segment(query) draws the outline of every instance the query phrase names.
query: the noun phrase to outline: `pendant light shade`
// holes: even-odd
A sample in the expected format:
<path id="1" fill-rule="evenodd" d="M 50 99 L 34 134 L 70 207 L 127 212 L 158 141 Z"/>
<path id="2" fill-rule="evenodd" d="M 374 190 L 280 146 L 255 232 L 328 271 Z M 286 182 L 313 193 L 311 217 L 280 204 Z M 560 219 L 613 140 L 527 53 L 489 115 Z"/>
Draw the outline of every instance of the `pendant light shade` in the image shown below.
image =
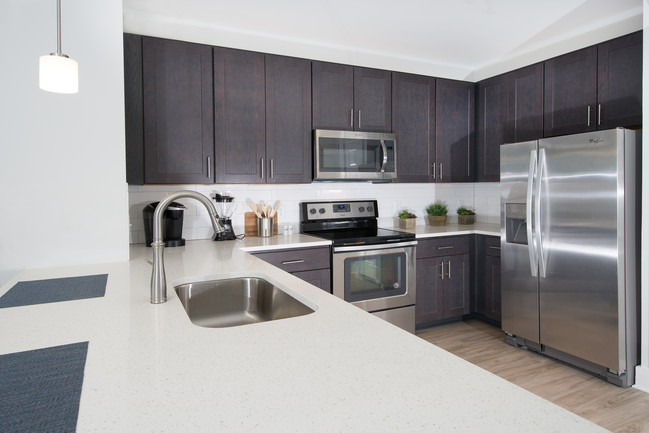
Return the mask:
<path id="1" fill-rule="evenodd" d="M 61 0 L 57 0 L 57 52 L 46 55 L 40 56 L 39 61 L 39 87 L 43 90 L 56 93 L 78 93 L 78 64 L 75 60 L 71 59 L 61 51 Z"/>

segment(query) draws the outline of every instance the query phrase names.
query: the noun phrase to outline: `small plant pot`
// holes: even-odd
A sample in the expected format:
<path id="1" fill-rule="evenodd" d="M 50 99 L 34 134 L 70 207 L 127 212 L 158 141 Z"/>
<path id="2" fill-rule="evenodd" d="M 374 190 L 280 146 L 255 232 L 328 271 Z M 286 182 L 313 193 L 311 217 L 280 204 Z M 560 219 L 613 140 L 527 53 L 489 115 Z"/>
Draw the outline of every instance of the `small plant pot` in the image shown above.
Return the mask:
<path id="1" fill-rule="evenodd" d="M 429 224 L 432 226 L 442 226 L 446 225 L 447 215 L 440 215 L 442 216 L 434 215 L 428 215 Z"/>
<path id="2" fill-rule="evenodd" d="M 416 218 L 408 218 L 406 219 L 399 219 L 399 227 L 402 228 L 415 228 L 416 224 Z"/>
<path id="3" fill-rule="evenodd" d="M 475 215 L 458 215 L 458 224 L 460 224 L 467 225 L 474 224 L 475 219 Z"/>

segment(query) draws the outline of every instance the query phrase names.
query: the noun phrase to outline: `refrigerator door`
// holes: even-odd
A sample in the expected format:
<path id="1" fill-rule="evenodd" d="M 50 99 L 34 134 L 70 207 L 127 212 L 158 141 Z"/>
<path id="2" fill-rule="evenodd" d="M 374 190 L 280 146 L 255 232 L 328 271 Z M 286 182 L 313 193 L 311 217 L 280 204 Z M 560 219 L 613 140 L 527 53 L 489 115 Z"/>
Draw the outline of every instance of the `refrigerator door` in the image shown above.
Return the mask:
<path id="1" fill-rule="evenodd" d="M 501 271 L 502 329 L 511 334 L 538 343 L 539 338 L 538 269 L 538 256 L 533 224 L 535 197 L 535 183 L 537 151 L 537 141 L 501 145 L 501 152 Z"/>
<path id="2" fill-rule="evenodd" d="M 618 246 L 623 247 L 624 220 L 623 145 L 622 134 L 618 129 L 539 140 L 539 182 L 536 189 L 540 208 L 535 208 L 535 219 L 541 223 L 538 233 L 540 329 L 540 340 L 542 344 L 617 371 L 620 370 L 620 342 L 618 330 L 619 317 L 618 280 L 621 271 Z"/>

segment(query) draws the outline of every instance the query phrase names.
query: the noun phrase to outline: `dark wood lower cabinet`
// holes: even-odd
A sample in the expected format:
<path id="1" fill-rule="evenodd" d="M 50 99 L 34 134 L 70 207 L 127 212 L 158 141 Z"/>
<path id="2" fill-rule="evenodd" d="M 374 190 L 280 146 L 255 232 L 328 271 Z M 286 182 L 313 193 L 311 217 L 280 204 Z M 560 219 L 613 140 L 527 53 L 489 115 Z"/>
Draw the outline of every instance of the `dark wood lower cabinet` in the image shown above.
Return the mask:
<path id="1" fill-rule="evenodd" d="M 255 256 L 273 265 L 330 293 L 331 293 L 330 252 L 329 246 L 312 248 L 288 249 L 284 250 L 254 253 Z"/>

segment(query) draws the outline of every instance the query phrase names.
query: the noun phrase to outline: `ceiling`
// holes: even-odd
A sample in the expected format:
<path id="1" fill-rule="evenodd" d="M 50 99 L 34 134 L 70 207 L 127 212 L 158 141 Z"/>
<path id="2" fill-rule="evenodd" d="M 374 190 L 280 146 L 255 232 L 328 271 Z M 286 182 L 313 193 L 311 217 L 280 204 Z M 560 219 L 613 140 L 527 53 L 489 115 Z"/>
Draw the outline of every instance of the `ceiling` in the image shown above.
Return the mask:
<path id="1" fill-rule="evenodd" d="M 550 57 L 637 30 L 642 28 L 642 0 L 400 0 L 241 0 L 233 1 L 209 0 L 123 0 L 125 32 L 129 32 L 302 57 L 463 79 L 479 79 Z"/>

